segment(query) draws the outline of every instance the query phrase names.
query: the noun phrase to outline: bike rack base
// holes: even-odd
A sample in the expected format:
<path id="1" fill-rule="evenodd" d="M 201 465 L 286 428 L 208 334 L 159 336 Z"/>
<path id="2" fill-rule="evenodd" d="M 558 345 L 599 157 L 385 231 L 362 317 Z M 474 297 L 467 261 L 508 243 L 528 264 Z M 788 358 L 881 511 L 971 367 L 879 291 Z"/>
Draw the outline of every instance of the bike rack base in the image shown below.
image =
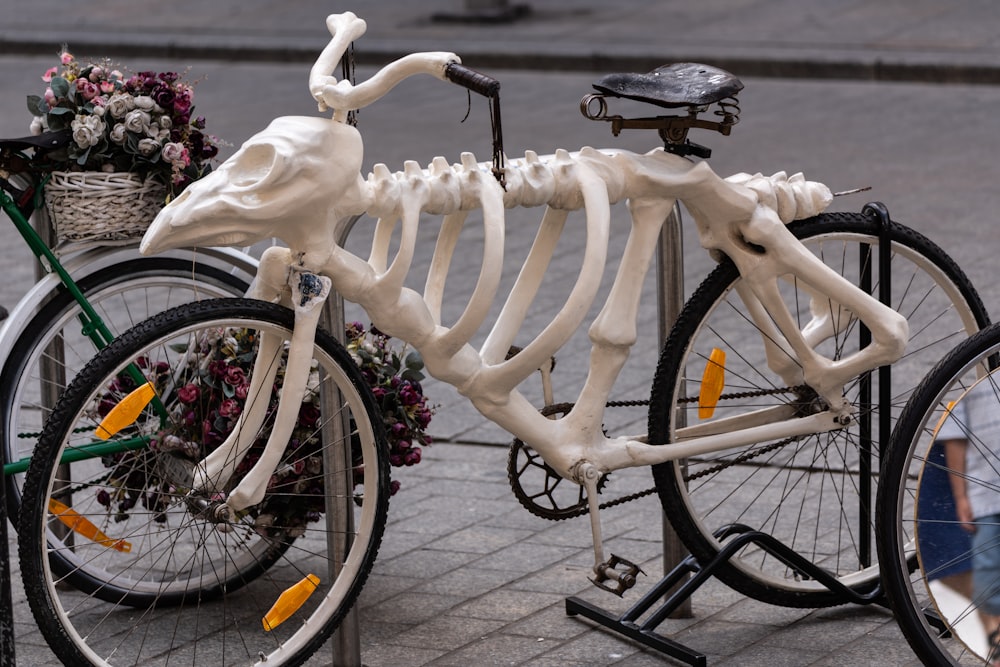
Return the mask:
<path id="1" fill-rule="evenodd" d="M 708 663 L 705 655 L 656 632 L 655 628 L 683 603 L 723 565 L 741 549 L 752 542 L 783 562 L 801 576 L 818 582 L 833 592 L 840 594 L 844 603 L 886 605 L 880 584 L 876 583 L 870 592 L 860 593 L 843 585 L 830 573 L 816 565 L 771 536 L 743 525 L 733 524 L 716 531 L 716 537 L 727 541 L 713 559 L 701 565 L 693 556 L 689 556 L 676 566 L 626 612 L 617 616 L 576 597 L 566 598 L 566 614 L 572 616 L 582 616 L 630 639 L 694 667 L 705 667 Z M 659 602 L 660 606 L 643 622 L 638 619 Z M 669 590 L 686 578 L 689 574 L 693 575 L 672 593 L 664 597 Z"/>

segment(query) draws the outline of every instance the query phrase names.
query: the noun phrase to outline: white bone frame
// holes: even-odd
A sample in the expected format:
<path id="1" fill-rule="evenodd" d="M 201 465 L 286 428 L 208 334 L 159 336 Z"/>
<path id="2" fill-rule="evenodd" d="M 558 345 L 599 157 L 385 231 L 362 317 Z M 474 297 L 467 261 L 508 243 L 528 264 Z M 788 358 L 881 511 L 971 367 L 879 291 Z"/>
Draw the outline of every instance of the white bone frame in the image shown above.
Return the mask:
<path id="1" fill-rule="evenodd" d="M 279 117 L 211 175 L 195 183 L 160 213 L 141 243 L 144 254 L 179 246 L 243 244 L 276 235 L 289 246 L 264 253 L 251 297 L 295 303 L 296 320 L 281 405 L 297 405 L 305 388 L 308 358 L 319 309 L 330 287 L 363 307 L 378 328 L 415 346 L 431 375 L 456 387 L 482 414 L 533 448 L 559 474 L 587 486 L 591 494 L 599 474 L 630 466 L 648 465 L 757 442 L 840 429 L 852 422 L 851 408 L 843 398 L 843 385 L 858 375 L 899 359 L 909 336 L 905 318 L 836 274 L 804 248 L 784 226 L 792 220 L 818 214 L 829 204 L 832 195 L 824 185 L 781 173 L 768 177 L 742 174 L 723 180 L 708 167 L 657 149 L 646 154 L 588 148 L 541 157 L 531 153 L 506 163 L 506 189 L 469 153 L 455 166 L 438 157 L 424 170 L 411 161 L 397 174 L 378 164 L 366 180 L 360 174 L 362 143 L 358 132 L 344 122 L 348 111 L 373 103 L 404 78 L 421 72 L 443 78 L 446 65 L 460 60 L 453 53 L 415 53 L 389 64 L 359 86 L 328 76 L 351 41 L 365 33 L 365 22 L 348 12 L 326 19 L 332 39 L 311 71 L 310 90 L 322 108 L 334 108 L 333 119 Z M 713 423 L 710 434 L 696 426 L 680 430 L 678 442 L 654 447 L 641 436 L 606 436 L 601 429 L 606 401 L 635 341 L 640 292 L 663 223 L 677 200 L 682 200 L 695 219 L 702 247 L 731 257 L 744 281 L 739 293 L 762 332 L 769 366 L 790 385 L 809 384 L 830 407 L 808 417 L 795 417 L 789 408 L 772 408 Z M 633 224 L 619 268 L 604 306 L 588 330 L 592 346 L 588 377 L 571 411 L 557 419 L 546 418 L 516 389 L 576 332 L 595 297 L 606 260 L 611 204 L 626 200 Z M 580 276 L 564 306 L 544 330 L 514 358 L 505 356 L 540 285 L 569 210 L 585 212 L 587 239 Z M 502 266 L 505 207 L 546 205 L 536 239 L 497 320 L 479 351 L 470 345 L 495 298 Z M 464 312 L 450 328 L 441 323 L 441 308 L 448 269 L 467 211 L 481 209 L 484 229 L 483 267 Z M 294 409 L 280 409 L 263 457 L 227 497 L 226 510 L 234 513 L 259 502 L 295 419 Z M 248 445 L 240 427 L 260 425 L 263 408 L 244 411 L 234 432 L 199 468 L 195 487 L 207 490 L 223 487 Z M 849 309 L 872 331 L 872 344 L 836 362 L 816 352 L 817 344 L 837 333 L 833 310 Z M 444 215 L 423 295 L 403 286 L 413 255 L 420 214 Z M 778 278 L 792 275 L 826 305 L 812 309 L 813 318 L 801 331 L 778 293 Z M 335 244 L 348 220 L 362 212 L 378 219 L 370 257 L 365 261 Z M 321 296 L 303 295 L 298 288 L 317 274 L 324 277 Z M 396 256 L 389 262 L 389 243 L 397 224 L 401 231 Z M 282 342 L 263 339 L 260 358 L 274 353 Z M 271 385 L 254 373 L 251 396 Z M 599 549 L 599 527 L 595 527 L 595 548 Z"/>

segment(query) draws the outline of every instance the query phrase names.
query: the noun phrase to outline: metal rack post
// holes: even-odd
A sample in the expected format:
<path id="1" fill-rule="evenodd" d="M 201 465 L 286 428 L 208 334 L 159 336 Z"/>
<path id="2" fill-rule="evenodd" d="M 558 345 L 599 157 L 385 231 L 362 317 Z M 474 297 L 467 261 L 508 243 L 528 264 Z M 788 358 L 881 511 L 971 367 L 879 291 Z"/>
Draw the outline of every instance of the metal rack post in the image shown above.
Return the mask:
<path id="1" fill-rule="evenodd" d="M 331 553 L 346 556 L 350 546 L 349 537 L 352 532 L 353 514 L 350 490 L 353 485 L 350 446 L 344 448 L 343 456 L 347 461 L 326 461 L 325 466 L 341 467 L 344 471 L 341 479 L 335 480 L 342 493 L 336 493 L 332 496 L 346 498 L 346 512 L 339 512 L 337 507 L 328 508 L 326 515 L 328 539 Z M 360 633 L 356 606 L 348 612 L 331 639 L 332 667 L 361 667 Z M 344 342 L 345 328 L 344 302 L 339 293 L 330 292 L 320 323 L 339 341 Z M 343 437 L 350 427 L 339 420 L 330 420 L 332 433 L 325 428 L 324 437 L 329 443 Z M 361 216 L 356 216 L 344 228 L 341 237 L 335 240 L 342 247 L 354 225 Z M 330 582 L 334 581 L 341 563 L 335 558 L 330 564 Z M 324 414 L 328 413 L 328 403 L 337 397 L 324 395 L 322 401 Z M 329 448 L 324 447 L 325 459 L 333 458 L 337 455 L 329 456 Z M 344 535 L 339 540 L 336 535 Z"/>
<path id="2" fill-rule="evenodd" d="M 676 202 L 671 212 L 664 223 L 658 240 L 657 257 L 657 284 L 658 332 L 659 349 L 663 349 L 670 331 L 684 304 L 684 284 L 682 218 L 680 204 Z M 663 552 L 664 572 L 671 572 L 689 555 L 664 514 L 662 518 Z M 673 612 L 673 618 L 688 618 L 693 615 L 691 601 L 687 597 Z M 684 582 L 678 582 L 673 588 L 665 592 L 669 595 Z M 675 419 L 683 419 L 684 415 L 678 412 Z"/>

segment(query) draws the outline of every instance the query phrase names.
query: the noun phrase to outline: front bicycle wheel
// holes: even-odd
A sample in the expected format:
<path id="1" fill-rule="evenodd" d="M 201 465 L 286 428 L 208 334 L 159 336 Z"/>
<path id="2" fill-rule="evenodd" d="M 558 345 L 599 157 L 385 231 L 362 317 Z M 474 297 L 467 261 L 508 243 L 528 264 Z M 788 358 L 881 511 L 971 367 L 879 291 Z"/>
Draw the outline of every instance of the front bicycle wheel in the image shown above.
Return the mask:
<path id="1" fill-rule="evenodd" d="M 979 665 L 995 663 L 998 640 L 989 636 L 1000 627 L 1000 572 L 996 567 L 1000 536 L 1000 472 L 1000 430 L 996 416 L 1000 415 L 1000 325 L 992 325 L 955 348 L 922 381 L 903 411 L 887 452 L 877 499 L 879 548 L 886 593 L 903 634 L 925 665 Z M 952 485 L 959 481 L 973 509 L 974 523 L 963 525 L 958 519 Z"/>
<path id="2" fill-rule="evenodd" d="M 84 331 L 80 320 L 81 308 L 68 290 L 61 286 L 21 332 L 0 374 L 0 426 L 3 436 L 3 461 L 9 473 L 5 484 L 9 515 L 16 518 L 19 511 L 24 472 L 44 424 L 59 395 L 85 363 L 96 354 L 97 348 Z M 78 285 L 92 307 L 113 334 L 122 332 L 154 314 L 182 304 L 201 299 L 243 295 L 249 285 L 244 277 L 205 263 L 177 257 L 152 257 L 123 261 L 102 269 L 80 280 Z"/>
<path id="3" fill-rule="evenodd" d="M 962 271 L 940 248 L 914 231 L 893 223 L 884 231 L 890 241 L 891 306 L 908 318 L 910 337 L 904 356 L 891 369 L 891 381 L 880 384 L 878 372 L 859 379 L 845 390 L 858 418 L 851 427 L 816 435 L 763 442 L 654 466 L 653 475 L 665 511 L 683 544 L 703 563 L 712 559 L 732 533 L 753 530 L 769 534 L 855 591 L 869 592 L 879 585 L 872 512 L 879 469 L 879 432 L 885 437 L 921 374 L 955 344 L 988 323 L 985 307 Z M 649 429 L 651 442 L 666 444 L 728 428 L 720 420 L 748 415 L 765 408 L 779 407 L 804 415 L 822 408 L 815 394 L 806 386 L 789 387 L 768 367 L 763 336 L 739 295 L 740 275 L 728 259 L 714 270 L 687 302 L 662 352 L 652 390 Z M 883 277 L 879 269 L 880 227 L 867 215 L 835 213 L 793 223 L 789 229 L 826 265 L 877 298 Z M 719 578 L 741 593 L 774 604 L 797 607 L 820 607 L 848 601 L 822 584 L 813 575 L 790 567 L 782 560 L 750 543 L 717 570 Z M 828 358 L 839 359 L 867 344 L 863 328 L 853 314 L 829 302 L 811 301 L 814 292 L 791 276 L 780 286 L 786 304 L 801 328 L 817 313 L 831 316 L 836 333 L 816 349 Z M 713 411 L 708 401 L 699 406 L 703 379 L 714 380 L 705 368 L 724 369 L 725 387 Z M 879 414 L 880 390 L 888 388 L 890 415 Z"/>
<path id="4" fill-rule="evenodd" d="M 26 594 L 37 623 L 55 653 L 67 664 L 126 665 L 193 663 L 205 655 L 216 665 L 298 665 L 322 645 L 356 599 L 377 553 L 387 511 L 389 484 L 385 438 L 372 393 L 346 350 L 324 331 L 317 333 L 310 376 L 294 428 L 260 502 L 228 521 L 211 510 L 262 455 L 283 383 L 284 347 L 265 365 L 275 368 L 274 391 L 259 397 L 248 395 L 257 341 L 264 332 L 290 340 L 294 313 L 277 305 L 239 298 L 193 303 L 155 316 L 119 337 L 83 369 L 60 400 L 44 430 L 25 482 L 19 553 Z M 267 401 L 265 422 L 227 484 L 211 493 L 192 490 L 193 468 L 240 424 L 239 414 L 259 400 Z M 138 384 L 148 381 L 157 392 L 135 421 L 104 441 L 95 438 L 95 428 Z"/>

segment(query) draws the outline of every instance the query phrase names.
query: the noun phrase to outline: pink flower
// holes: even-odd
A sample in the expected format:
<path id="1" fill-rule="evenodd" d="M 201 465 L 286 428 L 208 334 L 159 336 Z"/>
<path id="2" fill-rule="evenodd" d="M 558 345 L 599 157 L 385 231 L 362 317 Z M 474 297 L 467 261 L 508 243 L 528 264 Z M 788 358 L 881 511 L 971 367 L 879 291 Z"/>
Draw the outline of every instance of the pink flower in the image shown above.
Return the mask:
<path id="1" fill-rule="evenodd" d="M 408 383 L 402 387 L 399 392 L 400 401 L 405 406 L 413 406 L 418 404 L 422 401 L 422 397 L 418 390 Z"/>
<path id="2" fill-rule="evenodd" d="M 102 81 L 99 85 L 102 93 L 108 94 L 114 92 L 115 88 L 115 84 L 110 81 Z"/>
<path id="3" fill-rule="evenodd" d="M 58 68 L 54 66 L 45 71 L 42 77 L 43 82 L 49 83 L 52 79 L 58 72 Z"/>
<path id="4" fill-rule="evenodd" d="M 200 394 L 200 390 L 198 386 L 192 383 L 189 383 L 177 391 L 178 398 L 182 403 L 189 404 L 193 403 L 198 400 Z"/>
<path id="5" fill-rule="evenodd" d="M 54 107 L 57 103 L 57 99 L 51 87 L 46 89 L 43 95 L 45 101 L 50 107 Z"/>
<path id="6" fill-rule="evenodd" d="M 75 81 L 77 90 L 85 100 L 89 101 L 98 96 L 100 92 L 99 87 L 92 82 L 86 79 L 80 78 Z"/>
<path id="7" fill-rule="evenodd" d="M 238 387 L 246 382 L 245 372 L 237 366 L 233 366 L 226 369 L 224 379 L 223 377 L 224 382 L 234 387 Z"/>
<path id="8" fill-rule="evenodd" d="M 300 407 L 299 417 L 299 421 L 303 427 L 310 428 L 314 427 L 318 422 L 320 415 L 320 410 L 315 406 L 309 403 L 305 403 Z"/>
<path id="9" fill-rule="evenodd" d="M 242 409 L 238 401 L 231 399 L 225 399 L 220 405 L 218 410 L 220 415 L 224 417 L 236 417 L 241 413 Z"/>
<path id="10" fill-rule="evenodd" d="M 75 59 L 73 55 L 67 51 L 65 51 L 60 54 L 60 60 L 62 65 L 68 65 L 72 63 Z"/>

